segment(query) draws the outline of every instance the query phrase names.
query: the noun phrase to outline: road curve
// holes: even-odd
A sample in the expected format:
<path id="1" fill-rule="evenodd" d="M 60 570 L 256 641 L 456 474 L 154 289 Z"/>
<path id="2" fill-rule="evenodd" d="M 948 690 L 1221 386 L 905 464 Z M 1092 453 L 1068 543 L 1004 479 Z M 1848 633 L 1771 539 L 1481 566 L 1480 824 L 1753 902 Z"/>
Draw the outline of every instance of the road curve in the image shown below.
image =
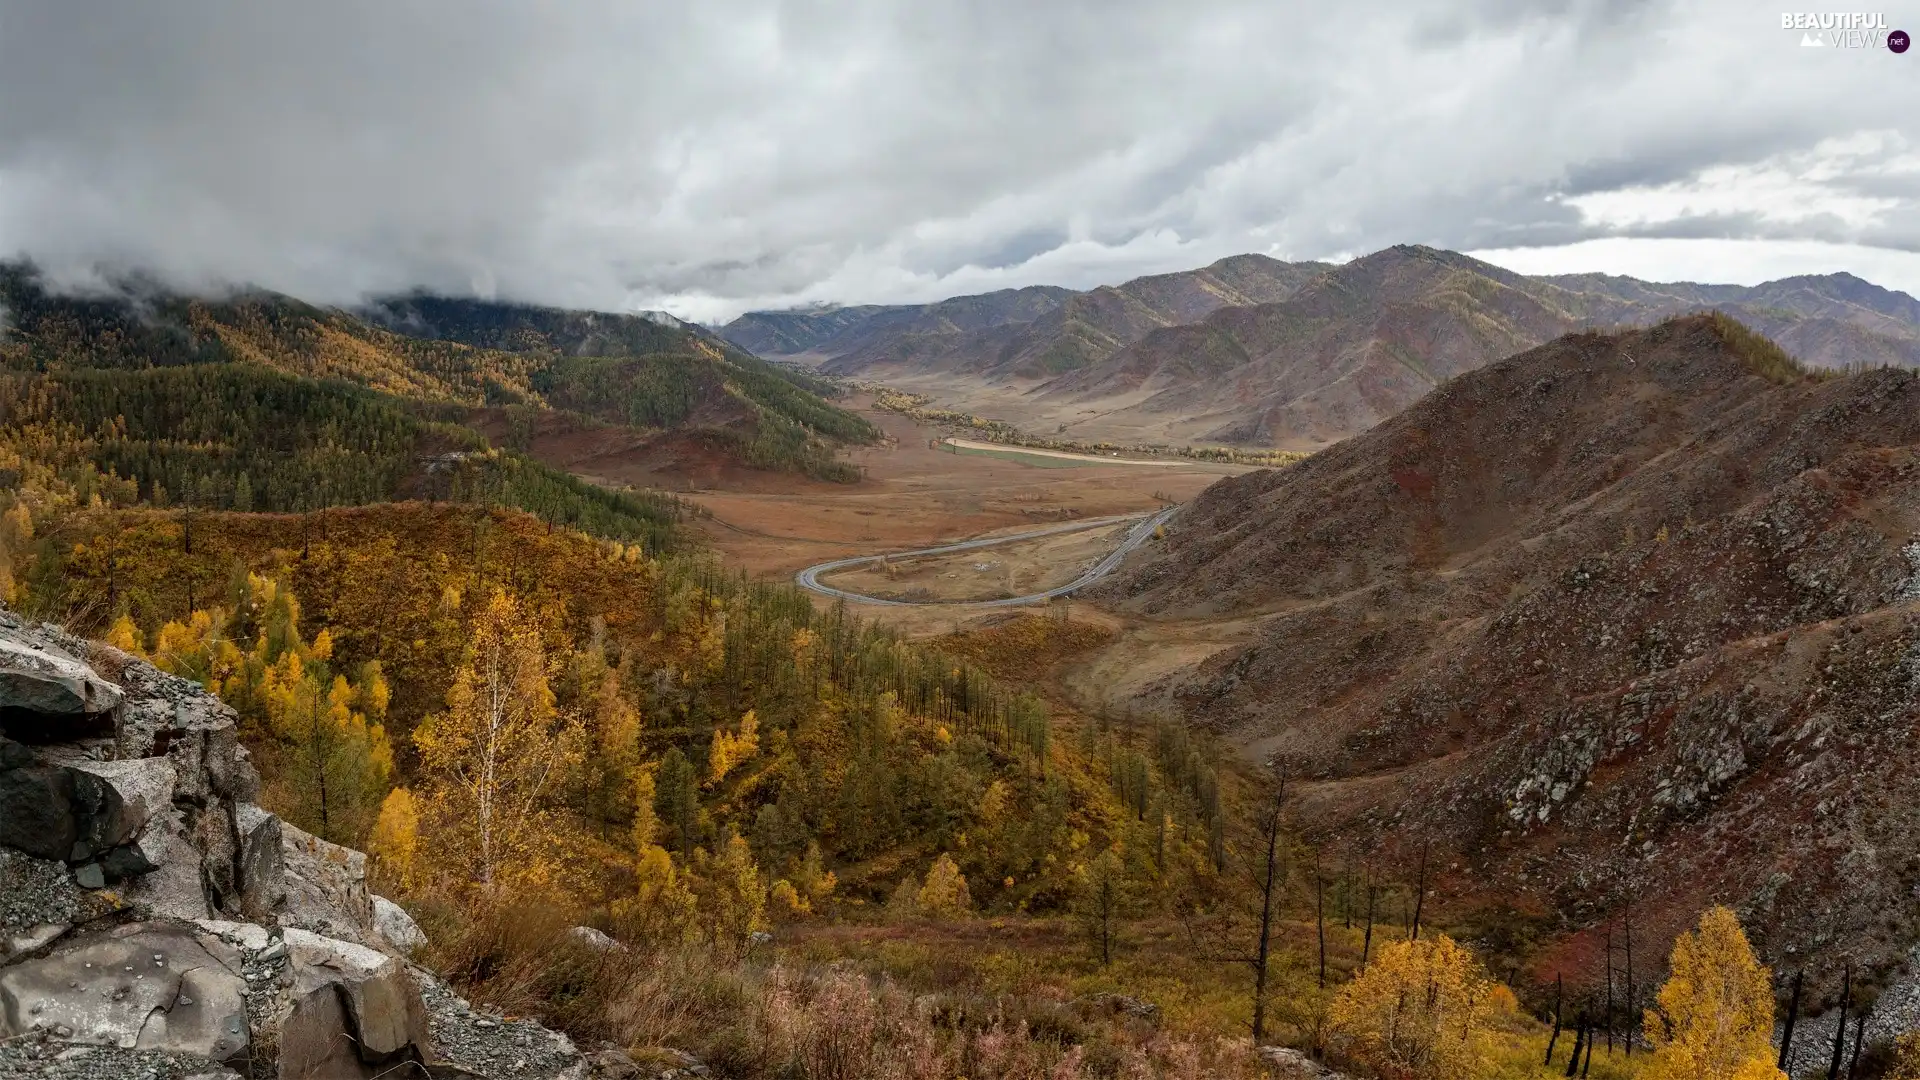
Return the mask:
<path id="1" fill-rule="evenodd" d="M 919 550 L 846 558 L 818 564 L 799 571 L 795 580 L 800 587 L 819 594 L 848 601 L 883 606 L 1007 607 L 1043 602 L 1072 593 L 1108 574 L 1132 551 L 1152 535 L 1155 529 L 1173 516 L 1179 507 L 1170 506 L 1150 515 L 1124 515 L 1049 527 L 1011 535 L 990 537 Z M 981 601 L 929 601 L 921 602 L 890 600 L 846 591 L 817 581 L 820 574 L 888 559 L 941 554 L 979 549 L 1068 532 L 1086 530 L 1129 520 L 1138 521 L 1118 546 L 1099 562 L 1069 583 L 1046 591 L 1023 596 Z"/>

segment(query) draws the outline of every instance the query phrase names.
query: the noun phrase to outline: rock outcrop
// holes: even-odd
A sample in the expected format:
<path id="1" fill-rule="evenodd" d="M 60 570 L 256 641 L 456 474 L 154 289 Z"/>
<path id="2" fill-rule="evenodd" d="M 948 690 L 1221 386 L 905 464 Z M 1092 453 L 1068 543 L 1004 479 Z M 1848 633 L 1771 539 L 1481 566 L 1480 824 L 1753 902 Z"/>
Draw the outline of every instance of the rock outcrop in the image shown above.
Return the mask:
<path id="1" fill-rule="evenodd" d="M 259 785 L 230 709 L 200 687 L 117 650 L 0 612 L 0 1074 L 231 1076 L 292 1080 L 411 1075 L 536 1078 L 585 1077 L 590 1066 L 565 1037 L 525 1020 L 489 1020 L 407 957 L 427 942 L 404 909 L 368 891 L 365 855 L 305 833 L 255 804 Z"/>

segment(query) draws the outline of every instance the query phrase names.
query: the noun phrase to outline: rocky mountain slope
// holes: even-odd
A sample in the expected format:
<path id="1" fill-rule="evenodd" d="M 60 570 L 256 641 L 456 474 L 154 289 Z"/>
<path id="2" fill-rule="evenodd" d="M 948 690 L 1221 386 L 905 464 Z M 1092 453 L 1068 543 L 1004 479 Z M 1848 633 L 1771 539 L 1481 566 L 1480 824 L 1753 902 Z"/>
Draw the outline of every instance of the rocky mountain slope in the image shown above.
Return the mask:
<path id="1" fill-rule="evenodd" d="M 404 910 L 367 891 L 365 855 L 309 836 L 252 803 L 258 786 L 230 709 L 197 686 L 120 652 L 0 612 L 0 1076 L 372 1078 L 390 1076 L 586 1078 L 592 1067 L 565 1037 L 532 1023 L 476 1012 L 429 971 L 407 959 L 425 941 Z"/>
<path id="2" fill-rule="evenodd" d="M 1365 430 L 1453 376 L 1576 329 L 1645 325 L 1682 313 L 1719 309 L 1774 338 L 1802 361 L 1818 368 L 1920 366 L 1920 302 L 1845 274 L 1790 278 L 1755 286 L 1660 284 L 1598 274 L 1529 278 L 1453 252 L 1399 245 L 1337 267 L 1242 256 L 1183 274 L 1163 275 L 1073 295 L 1025 324 L 999 323 L 969 334 L 895 334 L 883 315 L 859 319 L 818 338 L 794 332 L 832 373 L 901 379 L 953 406 L 1015 412 L 1015 421 L 1077 437 L 1310 448 Z M 736 323 L 753 343 L 779 345 L 759 329 L 788 317 L 758 312 Z M 1019 398 L 978 396 L 982 383 L 1012 388 Z"/>
<path id="3" fill-rule="evenodd" d="M 1252 633 L 1162 681 L 1160 703 L 1307 774 L 1297 806 L 1317 835 L 1363 837 L 1355 852 L 1393 866 L 1428 841 L 1445 852 L 1443 887 L 1567 938 L 1538 962 L 1577 977 L 1593 947 L 1578 931 L 1630 916 L 1649 940 L 1662 939 L 1709 902 L 1733 902 L 1773 962 L 1837 973 L 1843 959 L 1884 971 L 1920 933 L 1908 895 L 1920 882 L 1920 778 L 1895 764 L 1920 723 L 1920 374 L 1896 369 L 1825 378 L 1803 374 L 1767 343 L 1728 319 L 1694 315 L 1624 334 L 1576 333 L 1453 379 L 1401 414 L 1292 468 L 1221 480 L 1175 518 L 1167 540 L 1104 589 L 1110 601 L 1169 628 L 1252 619 Z"/>
<path id="4" fill-rule="evenodd" d="M 825 358 L 828 373 L 879 377 L 906 372 L 948 371 L 1004 378 L 1039 379 L 1098 361 L 1158 328 L 1193 321 L 1223 307 L 1282 300 L 1303 282 L 1328 267 L 1318 263 L 1290 264 L 1256 254 L 1231 257 L 1197 270 L 1144 277 L 1083 292 L 1060 289 L 1026 289 L 959 298 L 921 307 L 849 308 L 821 312 L 749 313 L 721 331 L 741 346 L 758 351 L 770 348 Z"/>

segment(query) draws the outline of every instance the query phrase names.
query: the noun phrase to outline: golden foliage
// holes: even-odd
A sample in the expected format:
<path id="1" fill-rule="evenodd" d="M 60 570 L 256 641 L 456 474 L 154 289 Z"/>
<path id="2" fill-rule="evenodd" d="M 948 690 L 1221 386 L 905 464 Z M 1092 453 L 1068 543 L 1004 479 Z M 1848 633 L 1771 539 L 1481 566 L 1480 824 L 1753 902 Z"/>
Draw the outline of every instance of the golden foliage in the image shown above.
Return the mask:
<path id="1" fill-rule="evenodd" d="M 373 859 L 378 870 L 395 881 L 404 889 L 412 889 L 417 881 L 419 817 L 417 802 L 409 789 L 403 786 L 393 788 L 384 800 L 368 841 L 368 853 Z"/>
<path id="2" fill-rule="evenodd" d="M 458 867 L 465 878 L 491 893 L 505 878 L 535 892 L 554 881 L 562 845 L 560 816 L 546 797 L 582 756 L 580 726 L 558 712 L 549 682 L 546 655 L 537 630 L 516 599 L 497 589 L 474 621 L 471 638 L 447 696 L 447 710 L 426 720 L 412 737 L 428 779 L 433 853 Z"/>
<path id="3" fill-rule="evenodd" d="M 936 918 L 960 918 L 970 913 L 972 908 L 970 892 L 964 876 L 949 854 L 942 853 L 928 871 L 925 881 L 915 896 L 915 906 L 921 914 Z"/>
<path id="4" fill-rule="evenodd" d="M 723 729 L 716 729 L 713 733 L 709 756 L 709 774 L 707 786 L 716 786 L 736 766 L 753 757 L 758 750 L 757 715 L 750 709 L 740 719 L 737 734 L 729 734 Z"/>
<path id="5" fill-rule="evenodd" d="M 710 943 L 723 948 L 745 947 L 752 934 L 765 930 L 767 888 L 746 840 L 737 835 L 729 835 L 715 853 L 695 851 L 692 889 L 698 901 L 699 917 Z"/>
<path id="6" fill-rule="evenodd" d="M 378 662 L 363 664 L 354 682 L 330 670 L 334 636 L 323 626 L 308 643 L 300 632 L 301 607 L 291 588 L 278 576 L 249 573 L 235 577 L 233 607 L 195 610 L 186 621 L 169 621 L 159 630 L 151 656 L 141 650 L 141 633 L 130 616 L 121 615 L 107 631 L 109 645 L 146 657 L 163 670 L 202 683 L 237 710 L 244 733 L 260 755 L 266 781 L 262 801 L 300 827 L 330 841 L 357 845 L 371 826 L 394 775 L 393 751 L 383 723 L 390 694 Z"/>
<path id="7" fill-rule="evenodd" d="M 1495 985 L 1472 954 L 1443 934 L 1425 940 L 1393 942 L 1382 947 L 1364 970 L 1335 997 L 1327 1019 L 1335 1044 L 1383 1075 L 1436 1080 L 1468 1080 L 1486 1073 L 1489 1031 L 1496 1012 Z"/>
<path id="8" fill-rule="evenodd" d="M 1773 998 L 1770 972 L 1757 961 L 1735 914 L 1722 905 L 1704 912 L 1697 930 L 1684 933 L 1676 940 L 1670 963 L 1672 974 L 1659 992 L 1656 1008 L 1645 1013 L 1645 1031 L 1655 1051 L 1646 1076 L 1653 1080 L 1773 1080 L 1781 1077 L 1770 1040 L 1773 1029 Z"/>
<path id="9" fill-rule="evenodd" d="M 142 654 L 141 639 L 138 628 L 129 615 L 122 613 L 109 628 L 104 639 L 107 644 L 128 653 Z"/>
<path id="10" fill-rule="evenodd" d="M 1896 1037 L 1893 1048 L 1893 1061 L 1885 1080 L 1920 1080 L 1920 1032 L 1908 1032 Z"/>

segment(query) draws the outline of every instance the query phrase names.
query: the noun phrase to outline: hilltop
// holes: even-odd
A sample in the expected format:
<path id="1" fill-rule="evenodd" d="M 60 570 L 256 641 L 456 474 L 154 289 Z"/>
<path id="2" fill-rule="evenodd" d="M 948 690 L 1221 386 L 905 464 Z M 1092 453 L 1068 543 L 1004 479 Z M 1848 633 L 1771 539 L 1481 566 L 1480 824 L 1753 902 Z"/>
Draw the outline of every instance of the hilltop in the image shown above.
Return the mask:
<path id="1" fill-rule="evenodd" d="M 1627 915 L 1650 937 L 1669 933 L 1706 902 L 1733 903 L 1775 960 L 1837 969 L 1843 959 L 1884 972 L 1919 931 L 1901 898 L 1920 870 L 1911 775 L 1878 767 L 1913 728 L 1914 603 L 1920 587 L 1920 375 L 1892 369 L 1823 377 L 1725 316 L 1688 316 L 1636 332 L 1571 334 L 1452 379 L 1399 415 L 1296 466 L 1218 481 L 1176 518 L 1166 541 L 1101 591 L 1120 609 L 1188 635 L 1213 622 L 1250 629 L 1196 661 L 1166 660 L 1146 697 L 1312 777 L 1297 799 L 1312 832 L 1389 863 L 1429 841 L 1452 867 L 1444 887 L 1568 938 L 1535 962 L 1544 971 L 1593 946 L 1578 931 Z"/>

